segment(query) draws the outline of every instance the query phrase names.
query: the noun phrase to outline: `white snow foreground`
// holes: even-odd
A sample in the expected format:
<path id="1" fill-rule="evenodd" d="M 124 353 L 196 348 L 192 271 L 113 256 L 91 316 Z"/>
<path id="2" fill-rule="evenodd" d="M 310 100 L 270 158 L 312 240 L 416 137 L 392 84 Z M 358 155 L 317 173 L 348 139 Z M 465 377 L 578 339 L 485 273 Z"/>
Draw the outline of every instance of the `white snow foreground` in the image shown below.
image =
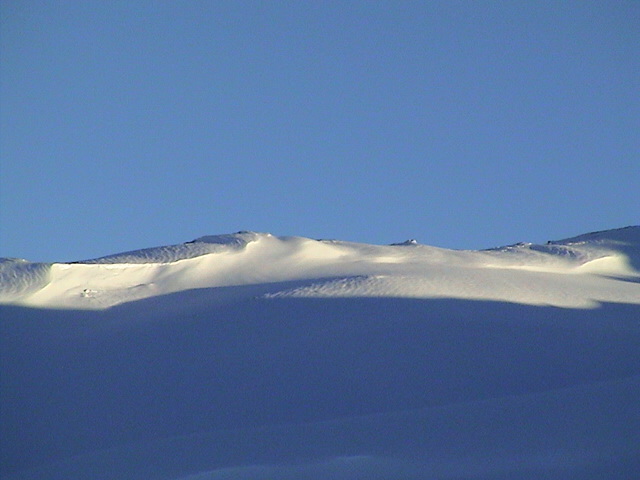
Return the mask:
<path id="1" fill-rule="evenodd" d="M 251 232 L 205 237 L 184 244 L 140 250 L 87 261 L 70 263 L 36 264 L 21 260 L 4 259 L 0 265 L 0 302 L 43 308 L 102 309 L 130 301 L 192 289 L 240 286 L 261 286 L 254 291 L 269 297 L 379 297 L 452 298 L 514 302 L 532 305 L 549 305 L 573 308 L 592 308 L 603 302 L 640 303 L 640 253 L 640 227 L 629 227 L 622 229 L 595 233 L 543 245 L 522 244 L 482 251 L 456 251 L 420 245 L 411 242 L 390 246 L 378 246 L 337 241 L 320 241 L 297 237 L 281 237 Z"/>
<path id="2" fill-rule="evenodd" d="M 378 246 L 244 232 L 203 238 L 184 244 L 125 253 L 83 262 L 42 264 L 6 258 L 0 264 L 0 478 L 10 480 L 490 480 L 627 480 L 639 478 L 640 452 L 640 227 L 628 227 L 540 245 L 520 244 L 483 251 L 454 251 L 414 244 Z"/>

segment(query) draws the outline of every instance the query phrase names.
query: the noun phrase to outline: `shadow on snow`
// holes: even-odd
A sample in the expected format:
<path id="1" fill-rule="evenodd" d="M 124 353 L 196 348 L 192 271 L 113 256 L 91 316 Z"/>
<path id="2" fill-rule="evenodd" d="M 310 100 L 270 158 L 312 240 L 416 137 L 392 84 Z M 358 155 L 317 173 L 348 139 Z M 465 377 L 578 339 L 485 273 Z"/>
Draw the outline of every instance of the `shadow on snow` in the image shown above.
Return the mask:
<path id="1" fill-rule="evenodd" d="M 386 298 L 273 298 L 233 299 L 220 289 L 204 289 L 142 300 L 103 311 L 70 311 L 0 306 L 0 430 L 3 478 L 119 478 L 160 479 L 183 478 L 203 472 L 192 479 L 289 478 L 521 478 L 526 471 L 552 478 L 625 478 L 637 469 L 640 441 L 640 306 L 610 303 L 589 311 L 493 302 Z"/>

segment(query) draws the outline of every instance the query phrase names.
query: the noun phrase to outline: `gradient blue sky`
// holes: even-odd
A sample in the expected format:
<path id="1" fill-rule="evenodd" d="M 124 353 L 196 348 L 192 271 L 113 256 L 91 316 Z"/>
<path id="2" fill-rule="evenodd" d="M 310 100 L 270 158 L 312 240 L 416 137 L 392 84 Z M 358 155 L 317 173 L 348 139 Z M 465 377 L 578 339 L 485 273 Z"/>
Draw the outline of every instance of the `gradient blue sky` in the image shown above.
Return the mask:
<path id="1" fill-rule="evenodd" d="M 203 235 L 246 230 L 383 244 L 415 238 L 422 243 L 452 248 L 482 248 L 520 241 L 540 242 L 640 222 L 640 1 L 481 2 L 213 1 L 77 1 L 5 1 L 0 3 L 0 255 L 43 261 L 77 260 L 133 249 L 182 242 Z"/>

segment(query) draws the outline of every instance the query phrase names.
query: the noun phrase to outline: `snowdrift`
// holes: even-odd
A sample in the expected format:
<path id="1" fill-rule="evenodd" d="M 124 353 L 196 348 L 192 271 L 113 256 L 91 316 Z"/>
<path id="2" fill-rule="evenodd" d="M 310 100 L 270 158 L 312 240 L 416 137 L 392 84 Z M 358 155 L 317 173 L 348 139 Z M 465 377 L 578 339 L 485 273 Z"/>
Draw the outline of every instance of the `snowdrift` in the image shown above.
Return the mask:
<path id="1" fill-rule="evenodd" d="M 389 247 L 245 232 L 206 237 L 180 245 L 148 249 L 69 264 L 37 264 L 9 258 L 0 262 L 0 476 L 10 479 L 404 479 L 636 478 L 640 463 L 640 227 L 628 227 L 540 245 L 522 243 L 483 251 L 452 251 L 407 242 Z"/>
<path id="2" fill-rule="evenodd" d="M 0 259 L 0 302 L 34 307 L 84 309 L 102 309 L 145 298 L 193 289 L 247 286 L 260 286 L 259 290 L 274 296 L 318 296 L 444 298 L 495 300 L 529 304 L 587 308 L 596 306 L 600 302 L 640 303 L 636 283 L 640 275 L 640 226 L 595 233 L 545 245 L 520 244 L 483 251 L 455 251 L 419 245 L 410 242 L 389 246 L 379 246 L 293 237 L 281 237 L 251 232 L 204 237 L 183 244 L 135 251 L 74 263 L 34 264 L 24 260 Z M 301 282 L 301 288 L 280 289 L 282 282 Z"/>

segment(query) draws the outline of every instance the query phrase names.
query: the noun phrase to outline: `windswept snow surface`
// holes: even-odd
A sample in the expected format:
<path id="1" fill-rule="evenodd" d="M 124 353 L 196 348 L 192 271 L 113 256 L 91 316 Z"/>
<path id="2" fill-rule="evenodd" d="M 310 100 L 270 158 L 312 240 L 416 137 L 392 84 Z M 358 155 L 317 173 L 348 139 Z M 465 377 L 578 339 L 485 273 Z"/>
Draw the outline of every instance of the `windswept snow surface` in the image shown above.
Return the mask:
<path id="1" fill-rule="evenodd" d="M 391 246 L 377 246 L 335 241 L 320 241 L 297 237 L 281 237 L 251 232 L 205 237 L 184 244 L 134 251 L 76 263 L 33 264 L 11 261 L 0 262 L 0 302 L 47 308 L 101 309 L 136 300 L 191 289 L 259 285 L 271 296 L 318 296 L 442 298 L 478 299 L 566 307 L 591 308 L 602 302 L 640 303 L 637 282 L 640 277 L 638 269 L 640 226 L 615 231 L 595 233 L 545 245 L 520 244 L 484 251 L 452 251 L 408 242 Z M 305 284 L 281 292 L 279 283 L 295 281 Z"/>
<path id="2" fill-rule="evenodd" d="M 636 479 L 640 463 L 640 226 L 587 234 L 542 245 L 523 243 L 481 251 L 451 251 L 410 242 L 380 246 L 246 232 L 206 237 L 178 245 L 140 250 L 81 262 L 44 264 L 15 259 L 0 260 L 0 479 L 140 479 L 149 480 L 290 479 Z"/>

